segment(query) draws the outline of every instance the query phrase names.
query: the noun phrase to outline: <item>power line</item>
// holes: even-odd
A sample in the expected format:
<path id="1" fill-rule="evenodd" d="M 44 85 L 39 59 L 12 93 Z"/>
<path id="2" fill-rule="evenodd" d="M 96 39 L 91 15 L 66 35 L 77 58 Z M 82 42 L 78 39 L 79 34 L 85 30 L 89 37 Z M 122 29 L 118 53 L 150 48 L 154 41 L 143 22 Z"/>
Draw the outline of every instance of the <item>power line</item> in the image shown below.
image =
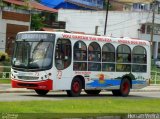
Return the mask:
<path id="1" fill-rule="evenodd" d="M 113 24 L 107 26 L 112 26 L 120 24 L 124 22 L 131 21 L 134 19 L 132 18 L 126 20 Z"/>
<path id="2" fill-rule="evenodd" d="M 146 23 L 148 21 L 150 13 L 152 12 L 150 10 L 146 19 Z"/>
<path id="3" fill-rule="evenodd" d="M 124 27 L 114 29 L 110 30 L 108 30 L 109 32 L 112 31 L 124 29 L 129 28 L 133 26 L 140 25 L 136 23 L 136 24 Z"/>

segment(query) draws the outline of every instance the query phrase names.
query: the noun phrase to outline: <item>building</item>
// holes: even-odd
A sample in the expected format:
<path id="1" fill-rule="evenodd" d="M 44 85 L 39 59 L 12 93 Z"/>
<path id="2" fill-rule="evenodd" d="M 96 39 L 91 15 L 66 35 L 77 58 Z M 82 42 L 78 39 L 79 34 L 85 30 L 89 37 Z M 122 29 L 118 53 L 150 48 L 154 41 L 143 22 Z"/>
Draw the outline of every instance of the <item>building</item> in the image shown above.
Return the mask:
<path id="1" fill-rule="evenodd" d="M 137 39 L 144 39 L 150 41 L 151 37 L 150 35 L 151 31 L 152 15 L 150 12 L 144 12 L 146 11 L 140 12 L 134 11 L 109 11 L 108 15 L 107 30 L 106 34 L 107 36 L 118 37 L 129 37 Z M 95 11 L 75 10 L 68 10 L 61 9 L 58 13 L 58 21 L 62 21 L 66 22 L 66 28 L 64 28 L 68 31 L 73 31 L 84 32 L 87 34 L 93 34 L 97 33 L 99 35 L 104 35 L 105 18 L 106 12 L 104 11 Z M 153 43 L 154 48 L 153 49 L 153 56 L 155 59 L 159 57 L 160 57 L 160 15 L 156 13 L 155 18 L 155 29 Z"/>
<path id="2" fill-rule="evenodd" d="M 111 10 L 126 11 L 138 11 L 136 12 L 148 11 L 148 12 L 152 10 L 153 8 L 153 1 L 154 1 L 155 5 L 156 4 L 155 8 L 154 8 L 157 13 L 159 13 L 160 11 L 160 0 L 155 0 L 155 1 L 153 0 L 143 0 L 144 1 L 140 0 L 110 0 L 111 6 L 114 8 Z"/>
<path id="3" fill-rule="evenodd" d="M 62 9 L 60 8 L 67 9 L 74 9 L 89 10 L 102 10 L 103 8 L 103 4 L 104 0 L 41 0 L 41 3 L 49 7 L 57 9 Z"/>
<path id="4" fill-rule="evenodd" d="M 42 10 L 48 12 L 52 13 L 56 13 L 57 11 L 57 10 L 50 8 L 33 1 L 28 3 L 27 3 L 27 7 L 26 4 L 26 3 L 18 0 L 3 0 L 0 5 L 1 5 L 0 8 L 0 51 L 2 51 L 8 53 L 10 56 L 12 53 L 13 47 L 16 36 L 16 35 L 18 32 L 30 30 L 31 18 L 31 12 L 38 13 L 36 12 L 41 12 Z"/>

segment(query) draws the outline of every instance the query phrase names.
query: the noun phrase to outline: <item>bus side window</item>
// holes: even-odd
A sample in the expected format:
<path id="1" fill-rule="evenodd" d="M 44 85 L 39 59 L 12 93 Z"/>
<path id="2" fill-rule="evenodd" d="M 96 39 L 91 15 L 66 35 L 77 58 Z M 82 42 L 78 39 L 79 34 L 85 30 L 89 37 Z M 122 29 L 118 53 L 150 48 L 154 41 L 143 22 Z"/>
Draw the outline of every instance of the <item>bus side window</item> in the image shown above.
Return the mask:
<path id="1" fill-rule="evenodd" d="M 118 46 L 117 49 L 117 58 L 116 71 L 121 72 L 130 72 L 131 70 L 131 64 L 125 64 L 127 63 L 131 63 L 131 49 L 128 45 L 122 44 Z"/>
<path id="2" fill-rule="evenodd" d="M 135 46 L 133 49 L 132 54 L 133 54 L 132 58 L 133 56 L 132 72 L 147 72 L 147 53 L 146 49 L 142 46 Z"/>
<path id="3" fill-rule="evenodd" d="M 71 43 L 69 39 L 58 39 L 57 41 L 55 55 L 55 65 L 58 70 L 62 70 L 68 67 L 69 67 L 69 66 L 71 63 Z"/>
<path id="4" fill-rule="evenodd" d="M 82 41 L 78 41 L 74 44 L 73 51 L 73 55 L 74 53 L 73 60 L 74 60 L 73 65 L 73 70 L 76 71 L 86 71 L 87 69 L 87 48 L 86 44 Z"/>
<path id="5" fill-rule="evenodd" d="M 88 71 L 101 71 L 101 49 L 100 45 L 96 42 L 91 42 L 88 47 L 88 62 L 89 60 L 88 67 Z"/>

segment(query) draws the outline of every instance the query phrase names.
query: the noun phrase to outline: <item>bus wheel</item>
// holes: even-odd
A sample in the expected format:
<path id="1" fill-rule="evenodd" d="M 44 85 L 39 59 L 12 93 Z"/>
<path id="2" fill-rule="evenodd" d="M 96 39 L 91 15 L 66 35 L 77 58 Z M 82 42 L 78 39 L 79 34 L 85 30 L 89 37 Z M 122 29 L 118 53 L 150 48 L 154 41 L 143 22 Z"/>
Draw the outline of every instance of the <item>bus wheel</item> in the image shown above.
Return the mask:
<path id="1" fill-rule="evenodd" d="M 126 78 L 125 78 L 121 81 L 120 90 L 121 96 L 124 96 L 125 97 L 129 95 L 131 85 L 129 80 Z"/>
<path id="2" fill-rule="evenodd" d="M 90 95 L 97 95 L 102 91 L 100 90 L 85 90 L 86 93 Z"/>
<path id="3" fill-rule="evenodd" d="M 73 79 L 71 86 L 71 90 L 67 90 L 67 95 L 71 97 L 75 97 L 79 96 L 82 90 L 82 81 L 78 78 L 74 78 L 76 79 Z"/>
<path id="4" fill-rule="evenodd" d="M 39 95 L 45 95 L 50 91 L 48 90 L 35 90 L 35 92 Z"/>
<path id="5" fill-rule="evenodd" d="M 113 95 L 116 96 L 121 96 L 125 97 L 129 95 L 131 85 L 129 80 L 126 78 L 124 78 L 121 82 L 120 89 L 118 90 L 112 90 Z"/>

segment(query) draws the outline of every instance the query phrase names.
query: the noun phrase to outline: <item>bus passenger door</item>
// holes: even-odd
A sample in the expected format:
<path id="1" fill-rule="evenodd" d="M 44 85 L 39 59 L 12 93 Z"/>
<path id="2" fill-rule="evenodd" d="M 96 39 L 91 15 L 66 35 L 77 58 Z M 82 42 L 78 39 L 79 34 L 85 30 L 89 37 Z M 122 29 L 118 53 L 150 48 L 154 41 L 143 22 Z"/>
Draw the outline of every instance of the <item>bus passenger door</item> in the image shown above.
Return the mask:
<path id="1" fill-rule="evenodd" d="M 71 43 L 69 39 L 58 39 L 56 44 L 55 55 L 55 66 L 57 70 L 57 73 L 56 84 L 55 88 L 56 87 L 59 89 L 66 89 L 67 87 L 67 85 L 65 84 L 70 81 L 66 81 L 69 80 L 66 78 L 70 76 L 70 74 L 66 72 L 68 71 L 72 71 L 68 68 L 71 68 L 69 67 L 71 64 L 71 58 L 72 60 L 71 56 L 72 52 L 71 54 Z M 64 83 L 65 81 L 66 83 Z"/>

